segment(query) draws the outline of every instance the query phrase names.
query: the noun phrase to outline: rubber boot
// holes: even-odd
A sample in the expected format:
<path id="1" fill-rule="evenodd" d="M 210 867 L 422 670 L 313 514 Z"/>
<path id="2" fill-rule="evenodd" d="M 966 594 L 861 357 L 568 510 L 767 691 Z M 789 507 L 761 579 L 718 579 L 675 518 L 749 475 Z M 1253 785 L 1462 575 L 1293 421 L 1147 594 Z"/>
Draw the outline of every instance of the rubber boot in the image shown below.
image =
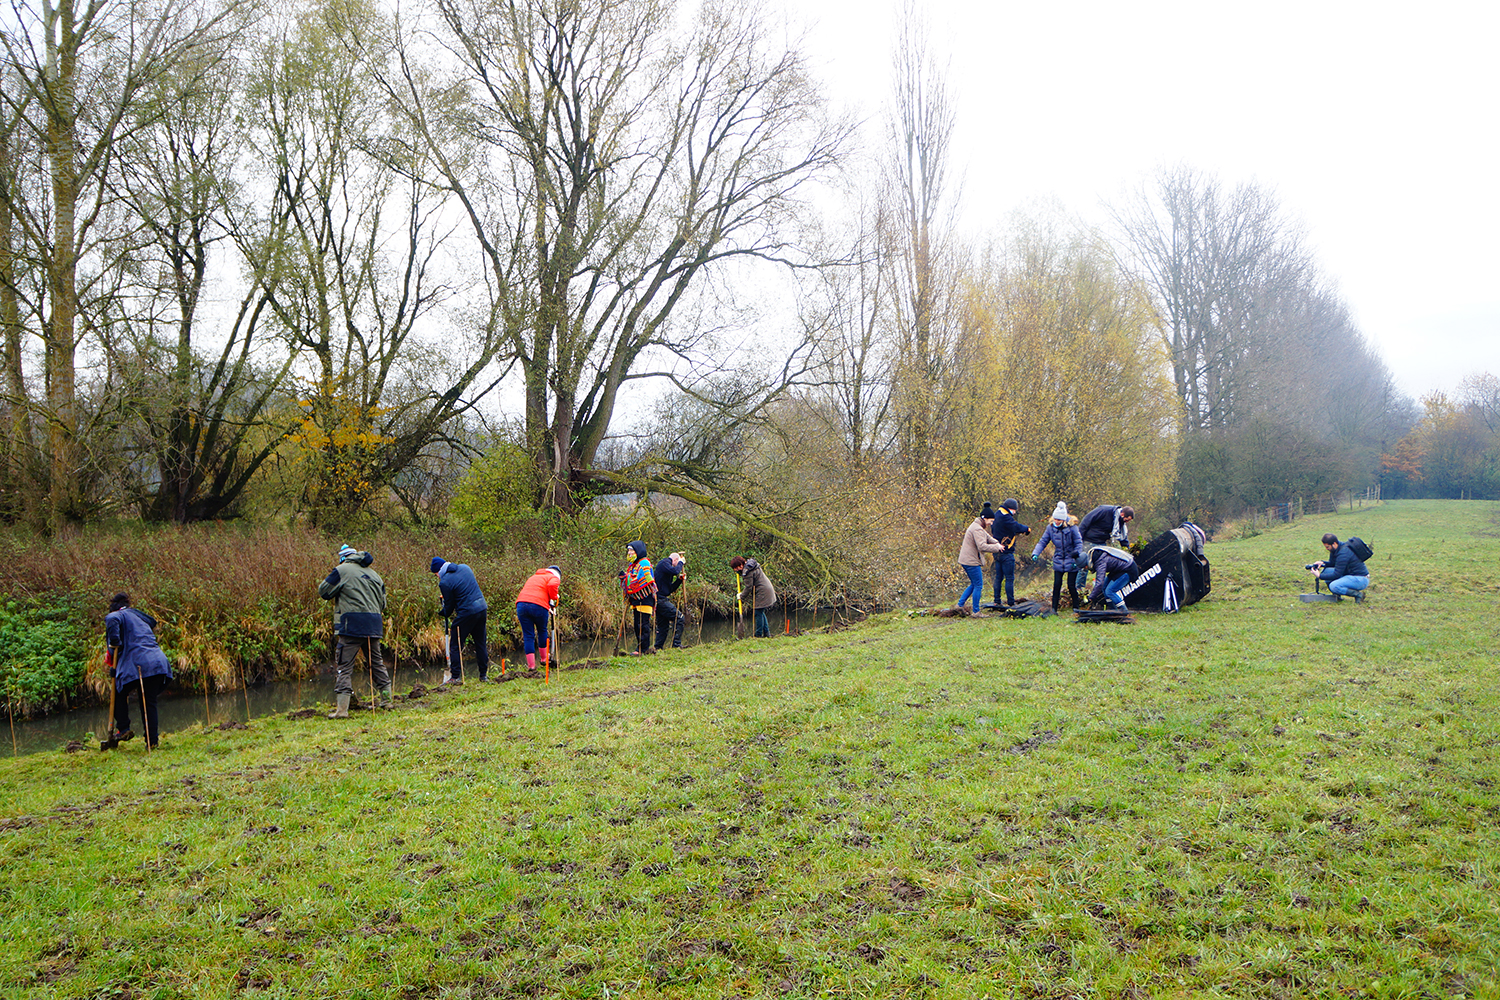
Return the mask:
<path id="1" fill-rule="evenodd" d="M 536 653 L 526 653 L 525 656 L 528 666 L 528 671 L 535 672 L 536 668 Z"/>
<path id="2" fill-rule="evenodd" d="M 333 719 L 341 719 L 349 717 L 349 706 L 351 698 L 351 694 L 338 694 L 336 697 L 336 706 L 334 710 L 328 714 L 328 718 Z"/>
<path id="3" fill-rule="evenodd" d="M 378 708 L 390 710 L 393 706 L 393 694 L 391 685 L 379 689 L 379 693 Z"/>

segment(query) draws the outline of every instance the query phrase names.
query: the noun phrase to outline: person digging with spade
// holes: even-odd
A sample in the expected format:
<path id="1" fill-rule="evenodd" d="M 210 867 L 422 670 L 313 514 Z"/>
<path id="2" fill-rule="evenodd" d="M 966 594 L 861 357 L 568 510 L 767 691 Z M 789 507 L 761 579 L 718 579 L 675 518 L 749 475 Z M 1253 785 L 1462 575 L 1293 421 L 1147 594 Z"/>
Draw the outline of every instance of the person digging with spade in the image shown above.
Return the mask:
<path id="1" fill-rule="evenodd" d="M 656 563 L 653 573 L 657 588 L 657 615 L 655 648 L 659 653 L 664 647 L 669 631 L 673 637 L 672 648 L 681 648 L 686 616 L 670 598 L 685 583 L 687 575 L 685 556 L 679 552 L 674 552 Z"/>
<path id="2" fill-rule="evenodd" d="M 459 685 L 463 684 L 462 661 L 462 647 L 465 639 L 471 640 L 475 649 L 479 681 L 484 682 L 488 679 L 489 655 L 487 636 L 487 604 L 473 571 L 468 565 L 448 562 L 439 556 L 433 556 L 430 565 L 431 572 L 436 575 L 442 602 L 440 617 L 452 623 L 445 627 L 450 675 L 444 679 L 443 685 Z"/>
<path id="3" fill-rule="evenodd" d="M 529 671 L 536 672 L 538 653 L 543 673 L 547 671 L 550 650 L 549 635 L 549 619 L 556 611 L 560 588 L 561 572 L 558 566 L 549 566 L 537 570 L 520 589 L 516 606 L 516 615 L 522 631 L 524 652 Z"/>
<path id="4" fill-rule="evenodd" d="M 335 657 L 335 707 L 328 718 L 347 718 L 353 690 L 352 683 L 353 666 L 358 654 L 363 651 L 379 693 L 379 708 L 392 708 L 392 689 L 391 678 L 383 663 L 380 641 L 383 636 L 383 616 L 387 606 L 385 585 L 380 575 L 372 569 L 373 555 L 344 545 L 337 551 L 338 565 L 317 587 L 321 599 L 334 602 L 333 619 L 337 643 Z"/>
<path id="5" fill-rule="evenodd" d="M 105 620 L 107 649 L 106 660 L 115 688 L 113 731 L 107 743 L 111 746 L 134 737 L 130 727 L 128 699 L 132 691 L 138 691 L 142 703 L 142 715 L 148 748 L 156 749 L 160 739 L 158 720 L 158 695 L 173 677 L 169 662 L 154 633 L 156 622 L 150 615 L 131 606 L 129 594 L 119 593 L 112 598 Z"/>

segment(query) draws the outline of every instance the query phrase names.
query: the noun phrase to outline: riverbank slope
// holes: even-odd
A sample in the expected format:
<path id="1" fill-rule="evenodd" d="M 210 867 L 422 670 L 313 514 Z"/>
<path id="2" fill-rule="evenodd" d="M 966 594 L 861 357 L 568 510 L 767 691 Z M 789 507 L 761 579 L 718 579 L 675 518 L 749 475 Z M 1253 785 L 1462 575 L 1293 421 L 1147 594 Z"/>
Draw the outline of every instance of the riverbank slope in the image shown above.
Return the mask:
<path id="1" fill-rule="evenodd" d="M 853 628 L 792 639 L 746 640 L 655 657 L 599 660 L 541 683 L 465 687 L 345 721 L 275 718 L 241 729 L 185 733 L 148 757 L 141 746 L 0 761 L 0 991 L 31 996 L 201 997 L 1006 996 L 1493 996 L 1500 951 L 1495 871 L 1500 694 L 1492 677 L 1500 504 L 1413 502 L 1314 518 L 1246 540 L 1209 545 L 1215 592 L 1185 613 L 1117 625 L 882 615 Z M 1372 595 L 1364 605 L 1298 603 L 1323 530 L 1375 540 Z"/>

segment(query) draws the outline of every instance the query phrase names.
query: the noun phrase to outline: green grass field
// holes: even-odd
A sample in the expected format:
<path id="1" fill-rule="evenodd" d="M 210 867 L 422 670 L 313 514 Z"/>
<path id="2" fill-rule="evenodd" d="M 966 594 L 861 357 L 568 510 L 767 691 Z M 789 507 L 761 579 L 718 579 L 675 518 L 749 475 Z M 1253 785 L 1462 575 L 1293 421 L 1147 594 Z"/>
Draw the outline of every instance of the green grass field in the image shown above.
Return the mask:
<path id="1" fill-rule="evenodd" d="M 475 685 L 348 721 L 264 719 L 248 729 L 174 735 L 150 758 L 138 740 L 113 753 L 46 754 L 0 762 L 0 992 L 15 997 L 1491 997 L 1500 995 L 1500 864 L 1496 599 L 1500 503 L 1399 502 L 1210 545 L 1215 593 L 1178 616 L 1142 616 L 1134 626 L 886 615 L 838 633 L 742 642 L 484 688 Z M 1362 606 L 1299 604 L 1323 530 L 1374 541 L 1372 597 Z"/>

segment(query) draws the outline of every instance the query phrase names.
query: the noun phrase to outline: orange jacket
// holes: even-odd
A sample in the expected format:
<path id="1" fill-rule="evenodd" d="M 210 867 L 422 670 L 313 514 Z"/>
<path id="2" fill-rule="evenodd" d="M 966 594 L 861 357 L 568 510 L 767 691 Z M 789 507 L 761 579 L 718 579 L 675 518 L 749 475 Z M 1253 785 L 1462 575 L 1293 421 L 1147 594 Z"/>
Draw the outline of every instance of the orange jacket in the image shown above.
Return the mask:
<path id="1" fill-rule="evenodd" d="M 518 596 L 517 603 L 528 603 L 547 608 L 558 599 L 561 574 L 547 566 L 536 571 L 523 586 Z"/>

